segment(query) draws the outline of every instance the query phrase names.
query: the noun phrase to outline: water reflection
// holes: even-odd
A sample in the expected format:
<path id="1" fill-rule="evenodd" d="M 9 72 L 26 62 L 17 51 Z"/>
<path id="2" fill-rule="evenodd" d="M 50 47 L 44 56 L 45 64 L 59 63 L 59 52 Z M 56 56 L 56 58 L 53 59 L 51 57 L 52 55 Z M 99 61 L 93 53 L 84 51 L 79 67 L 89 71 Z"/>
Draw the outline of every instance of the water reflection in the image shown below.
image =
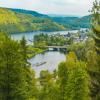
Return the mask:
<path id="1" fill-rule="evenodd" d="M 52 72 L 56 69 L 57 69 L 59 63 L 63 61 L 65 61 L 66 57 L 65 54 L 58 51 L 48 51 L 42 54 L 39 54 L 34 57 L 28 61 L 31 63 L 31 64 L 36 73 L 37 78 L 38 77 L 40 73 L 41 70 L 47 70 L 51 72 Z M 37 65 L 38 63 L 38 67 Z"/>

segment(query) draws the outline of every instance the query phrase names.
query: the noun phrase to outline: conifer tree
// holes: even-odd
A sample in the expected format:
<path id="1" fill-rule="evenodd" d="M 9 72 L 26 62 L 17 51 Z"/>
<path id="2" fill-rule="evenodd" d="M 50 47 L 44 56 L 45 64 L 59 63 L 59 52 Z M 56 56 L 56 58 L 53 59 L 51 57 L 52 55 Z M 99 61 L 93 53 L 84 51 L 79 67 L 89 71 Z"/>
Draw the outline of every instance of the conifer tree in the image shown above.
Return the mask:
<path id="1" fill-rule="evenodd" d="M 96 68 L 94 69 L 97 69 L 92 72 L 93 73 L 91 77 L 93 77 L 91 78 L 95 80 L 92 81 L 92 86 L 93 84 L 92 89 L 92 95 L 93 99 L 98 100 L 100 100 L 100 2 L 99 2 L 96 0 L 95 1 L 93 4 L 92 12 L 93 16 L 92 23 L 92 28 L 94 35 L 95 44 L 95 48 L 97 53 L 97 60 L 96 58 L 97 62 L 97 66 L 95 66 Z"/>
<path id="2" fill-rule="evenodd" d="M 99 2 L 95 1 L 93 4 L 92 13 L 93 13 L 93 17 L 92 21 L 93 23 L 92 24 L 92 28 L 94 33 L 95 47 L 98 54 L 100 55 L 100 6 Z"/>
<path id="3" fill-rule="evenodd" d="M 23 61 L 25 64 L 24 68 L 27 64 L 27 58 L 28 60 L 27 53 L 27 42 L 24 36 L 23 36 L 21 40 L 20 39 L 21 52 L 23 60 Z"/>
<path id="4" fill-rule="evenodd" d="M 24 71 L 24 78 L 26 82 L 27 86 L 27 90 L 28 98 L 37 98 L 38 88 L 37 90 L 36 83 L 35 74 L 34 70 L 30 67 L 30 65 L 27 60 L 28 60 L 27 52 L 28 50 L 27 51 L 28 46 L 27 48 L 27 42 L 25 38 L 26 37 L 22 37 L 22 40 L 20 42 L 20 50 L 22 58 L 22 60 L 24 69 L 23 73 Z"/>
<path id="5" fill-rule="evenodd" d="M 12 40 L 11 40 L 6 34 L 2 40 L 0 37 L 0 100 L 27 100 L 27 94 L 26 87 L 27 85 L 24 78 L 22 59 L 22 57 L 19 51 L 20 51 L 20 45 L 16 42 Z"/>

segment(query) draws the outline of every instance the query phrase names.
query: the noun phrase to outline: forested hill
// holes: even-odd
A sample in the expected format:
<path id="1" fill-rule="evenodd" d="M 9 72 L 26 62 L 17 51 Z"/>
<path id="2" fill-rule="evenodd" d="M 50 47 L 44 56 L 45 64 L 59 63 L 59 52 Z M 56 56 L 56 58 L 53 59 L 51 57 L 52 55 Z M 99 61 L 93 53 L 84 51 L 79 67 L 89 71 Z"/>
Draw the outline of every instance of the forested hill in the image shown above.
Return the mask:
<path id="1" fill-rule="evenodd" d="M 55 22 L 56 22 L 62 25 L 67 29 L 69 28 L 70 29 L 74 29 L 85 28 L 89 28 L 90 26 L 91 15 L 89 15 L 81 17 L 77 17 L 69 16 L 71 17 L 66 16 L 62 16 L 62 17 L 59 15 L 56 17 L 53 16 L 53 17 L 49 15 L 43 14 L 41 14 L 35 11 L 26 10 L 20 9 L 9 9 L 15 12 L 27 14 L 31 14 L 33 16 L 43 18 L 48 18 L 54 21 Z"/>
<path id="2" fill-rule="evenodd" d="M 73 29 L 86 28 L 90 28 L 90 22 L 91 24 L 90 20 L 91 22 L 91 17 L 93 16 L 89 15 L 88 16 L 84 16 L 79 18 L 80 17 L 51 17 L 52 20 L 58 23 L 63 25 L 65 27 L 70 27 L 68 28 Z"/>
<path id="3" fill-rule="evenodd" d="M 26 10 L 20 9 L 3 8 L 0 8 L 0 32 L 11 33 L 19 33 L 24 32 L 39 31 L 37 30 L 42 31 L 58 31 L 70 29 L 77 29 L 84 28 L 88 28 L 90 27 L 90 23 L 91 15 L 80 18 L 76 17 L 51 17 L 47 15 L 38 13 L 38 12 Z"/>
<path id="4" fill-rule="evenodd" d="M 29 14 L 34 15 L 32 16 L 38 17 L 49 18 L 49 16 L 44 14 L 41 14 L 35 11 L 28 10 L 20 9 L 12 9 L 10 8 L 8 9 L 18 13 Z"/>
<path id="5" fill-rule="evenodd" d="M 66 28 L 64 26 L 57 23 L 48 18 L 42 17 L 38 17 L 31 15 L 33 14 L 28 14 L 16 12 L 6 8 L 0 8 L 0 32 L 10 33 L 14 33 L 27 32 L 40 30 L 47 31 L 53 31 L 66 30 Z"/>

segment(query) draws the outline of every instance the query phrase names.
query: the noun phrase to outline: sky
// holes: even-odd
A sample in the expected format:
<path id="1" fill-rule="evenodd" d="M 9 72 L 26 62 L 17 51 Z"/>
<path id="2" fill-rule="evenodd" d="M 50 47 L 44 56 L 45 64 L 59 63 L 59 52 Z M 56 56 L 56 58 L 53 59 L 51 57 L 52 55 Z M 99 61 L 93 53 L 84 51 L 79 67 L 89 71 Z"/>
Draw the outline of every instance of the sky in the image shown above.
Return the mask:
<path id="1" fill-rule="evenodd" d="M 94 0 L 0 0 L 0 7 L 15 8 L 20 8 L 24 9 L 29 10 L 37 11 L 44 14 L 52 14 L 67 15 L 72 15 L 83 16 L 89 14 L 89 12 L 87 11 L 91 10 L 92 5 Z"/>

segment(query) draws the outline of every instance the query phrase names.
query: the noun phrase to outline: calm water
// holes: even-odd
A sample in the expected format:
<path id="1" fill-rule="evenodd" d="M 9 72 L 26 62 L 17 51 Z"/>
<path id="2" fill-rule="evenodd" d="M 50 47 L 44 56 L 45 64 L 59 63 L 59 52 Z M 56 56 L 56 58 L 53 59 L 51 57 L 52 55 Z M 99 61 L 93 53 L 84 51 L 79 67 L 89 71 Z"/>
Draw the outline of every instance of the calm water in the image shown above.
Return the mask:
<path id="1" fill-rule="evenodd" d="M 29 41 L 34 39 L 34 35 L 37 34 L 43 33 L 48 34 L 58 34 L 56 33 L 64 34 L 68 34 L 68 32 L 74 32 L 75 33 L 79 30 L 73 30 L 71 31 L 63 31 L 49 32 L 45 32 L 39 31 L 33 32 L 23 33 L 19 33 L 13 34 L 11 35 L 12 39 L 16 40 L 20 40 L 24 35 L 26 39 L 28 44 L 29 44 L 33 43 Z"/>
<path id="2" fill-rule="evenodd" d="M 32 68 L 34 69 L 36 73 L 36 77 L 38 77 L 40 73 L 41 70 L 47 70 L 51 72 L 52 72 L 56 69 L 57 69 L 59 63 L 65 60 L 66 58 L 65 54 L 62 53 L 58 51 L 48 51 L 42 54 L 39 54 L 32 58 L 33 59 L 28 60 L 31 64 Z M 52 32 L 42 32 L 38 31 L 40 32 L 32 32 L 26 33 L 12 34 L 11 37 L 15 40 L 20 40 L 24 35 L 28 43 L 29 44 L 33 43 L 28 40 L 32 40 L 35 34 L 45 33 L 52 34 L 60 33 L 62 34 L 66 34 L 69 32 L 67 31 Z"/>
<path id="3" fill-rule="evenodd" d="M 31 64 L 32 68 L 35 70 L 37 78 L 39 75 L 41 70 L 47 70 L 51 72 L 52 72 L 56 69 L 58 68 L 58 64 L 63 61 L 65 61 L 66 57 L 65 54 L 62 53 L 58 51 L 48 51 L 42 54 L 39 54 L 32 58 L 33 59 L 28 60 Z M 24 35 L 26 39 L 28 44 L 32 44 L 33 43 L 29 41 L 32 40 L 33 40 L 34 35 L 37 34 L 43 33 L 52 34 L 58 34 L 56 33 L 64 34 L 68 34 L 68 32 L 75 33 L 79 30 L 73 30 L 71 31 L 64 31 L 50 32 L 40 32 L 42 31 L 34 32 L 23 33 L 13 34 L 11 35 L 12 39 L 16 40 L 20 40 Z"/>
<path id="4" fill-rule="evenodd" d="M 34 57 L 28 61 L 31 63 L 31 64 L 36 73 L 37 78 L 38 77 L 40 73 L 41 70 L 47 70 L 51 72 L 52 72 L 56 69 L 57 69 L 60 62 L 65 61 L 66 57 L 65 54 L 62 53 L 58 51 L 48 51 L 43 54 L 39 54 Z M 36 65 L 41 63 L 45 63 L 39 66 Z"/>

